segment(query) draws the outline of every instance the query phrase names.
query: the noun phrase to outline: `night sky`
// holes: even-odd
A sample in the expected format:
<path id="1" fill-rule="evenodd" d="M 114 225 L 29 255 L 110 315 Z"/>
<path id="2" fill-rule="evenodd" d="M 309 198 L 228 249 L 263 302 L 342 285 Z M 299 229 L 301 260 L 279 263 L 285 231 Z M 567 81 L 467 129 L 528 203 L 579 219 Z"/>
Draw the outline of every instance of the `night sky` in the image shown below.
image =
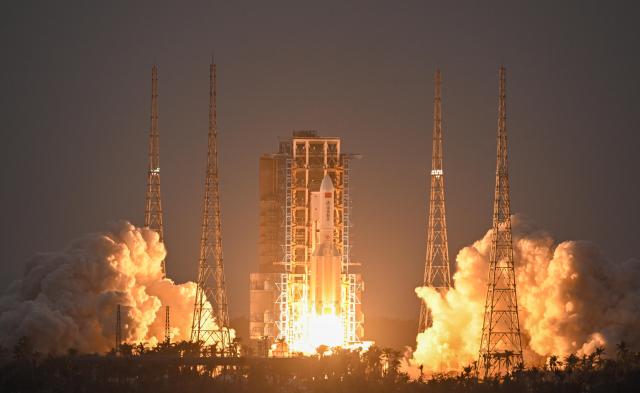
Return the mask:
<path id="1" fill-rule="evenodd" d="M 0 116 L 1 132 L 0 203 L 2 207 L 0 289 L 21 275 L 26 261 L 37 251 L 62 250 L 74 237 L 106 228 L 107 222 L 125 218 L 141 226 L 144 210 L 150 106 L 151 64 L 159 64 L 159 119 L 163 199 L 168 275 L 177 281 L 196 280 L 207 135 L 209 58 L 214 49 L 218 65 L 218 101 L 223 237 L 231 317 L 248 315 L 248 274 L 257 267 L 258 207 L 258 156 L 276 150 L 278 138 L 291 135 L 291 130 L 316 129 L 322 135 L 343 137 L 343 150 L 364 156 L 352 165 L 354 256 L 362 262 L 366 283 L 365 314 L 405 319 L 418 318 L 418 301 L 412 289 L 421 283 L 425 254 L 426 216 L 431 147 L 433 71 L 442 68 L 444 152 L 450 255 L 481 237 L 490 226 L 494 183 L 498 66 L 507 66 L 507 102 L 512 208 L 551 232 L 559 240 L 583 239 L 595 241 L 612 262 L 640 256 L 638 249 L 640 142 L 638 107 L 640 103 L 639 12 L 621 2 L 509 2 L 360 2 L 189 2 L 41 2 L 5 2 L 1 9 Z"/>

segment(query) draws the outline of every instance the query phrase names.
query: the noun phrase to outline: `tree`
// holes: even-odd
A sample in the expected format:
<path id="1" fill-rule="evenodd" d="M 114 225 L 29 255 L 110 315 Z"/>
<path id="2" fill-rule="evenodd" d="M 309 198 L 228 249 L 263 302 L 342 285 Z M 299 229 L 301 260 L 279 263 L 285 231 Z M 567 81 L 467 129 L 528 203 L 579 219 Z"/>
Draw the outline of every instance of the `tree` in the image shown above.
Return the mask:
<path id="1" fill-rule="evenodd" d="M 619 361 L 623 361 L 627 360 L 629 352 L 629 350 L 625 341 L 621 341 L 616 345 L 617 347 L 617 357 Z"/>
<path id="2" fill-rule="evenodd" d="M 378 379 L 382 374 L 381 363 L 382 352 L 379 347 L 373 345 L 363 354 L 368 374 Z"/>
<path id="3" fill-rule="evenodd" d="M 558 369 L 558 356 L 556 355 L 551 355 L 548 360 L 549 369 L 553 372 L 556 372 Z"/>
<path id="4" fill-rule="evenodd" d="M 139 342 L 134 348 L 135 352 L 135 355 L 140 356 L 141 356 L 147 352 L 147 344 L 143 342 Z"/>
<path id="5" fill-rule="evenodd" d="M 593 362 L 596 367 L 597 368 L 601 368 L 603 363 L 603 359 L 602 359 L 605 352 L 605 347 L 603 346 L 597 346 L 592 354 L 593 356 Z"/>
<path id="6" fill-rule="evenodd" d="M 473 367 L 472 365 L 468 365 L 464 367 L 463 366 L 463 370 L 461 374 L 461 378 L 464 380 L 470 380 L 472 376 Z"/>
<path id="7" fill-rule="evenodd" d="M 572 353 L 565 358 L 566 365 L 566 369 L 569 373 L 570 372 L 574 369 L 577 364 L 579 360 L 579 359 L 576 355 Z"/>
<path id="8" fill-rule="evenodd" d="M 236 357 L 240 356 L 240 352 L 241 344 L 242 339 L 239 337 L 234 337 L 234 338 L 230 344 L 230 348 L 229 349 L 230 355 Z"/>
<path id="9" fill-rule="evenodd" d="M 399 374 L 398 372 L 400 364 L 401 354 L 400 352 L 391 348 L 384 348 L 382 351 L 382 358 L 385 362 L 384 373 L 387 377 L 394 380 Z"/>
<path id="10" fill-rule="evenodd" d="M 503 356 L 504 354 L 505 364 L 506 368 L 509 369 L 511 368 L 511 363 L 513 355 L 513 351 L 507 350 L 505 350 Z"/>
<path id="11" fill-rule="evenodd" d="M 323 358 L 325 353 L 329 350 L 329 347 L 326 345 L 319 345 L 316 349 L 316 353 L 318 354 L 320 358 Z"/>
<path id="12" fill-rule="evenodd" d="M 132 344 L 126 343 L 122 343 L 119 348 L 121 356 L 132 356 L 134 347 Z"/>

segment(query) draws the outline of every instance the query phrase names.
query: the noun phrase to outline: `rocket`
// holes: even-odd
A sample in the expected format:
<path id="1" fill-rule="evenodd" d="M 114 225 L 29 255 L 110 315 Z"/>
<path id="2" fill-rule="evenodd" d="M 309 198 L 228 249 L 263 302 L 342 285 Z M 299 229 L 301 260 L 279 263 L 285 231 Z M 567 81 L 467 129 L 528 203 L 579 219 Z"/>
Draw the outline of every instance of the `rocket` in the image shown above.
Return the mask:
<path id="1" fill-rule="evenodd" d="M 311 193 L 311 214 L 313 234 L 313 248 L 309 272 L 309 293 L 312 310 L 318 315 L 328 314 L 341 315 L 341 258 L 334 241 L 334 187 L 330 177 L 327 173 L 323 179 L 319 191 Z"/>

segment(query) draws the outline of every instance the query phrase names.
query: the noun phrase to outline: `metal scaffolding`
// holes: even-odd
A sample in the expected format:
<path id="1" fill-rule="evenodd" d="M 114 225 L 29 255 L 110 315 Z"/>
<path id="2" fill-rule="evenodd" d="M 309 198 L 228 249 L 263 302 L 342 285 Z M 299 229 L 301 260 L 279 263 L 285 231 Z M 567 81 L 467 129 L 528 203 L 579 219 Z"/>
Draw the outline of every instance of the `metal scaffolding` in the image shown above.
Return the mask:
<path id="1" fill-rule="evenodd" d="M 342 217 L 342 266 L 343 272 L 348 272 L 350 261 L 350 208 L 351 204 L 350 195 L 350 160 L 344 157 L 342 161 L 343 165 L 343 183 L 342 208 L 343 212 Z"/>
<path id="2" fill-rule="evenodd" d="M 343 303 L 346 307 L 346 313 L 342 314 L 344 329 L 344 342 L 348 344 L 356 344 L 362 341 L 359 333 L 363 328 L 363 320 L 357 317 L 359 314 L 358 309 L 362 303 L 363 283 L 361 277 L 357 274 L 351 273 L 349 274 L 343 274 Z"/>
<path id="3" fill-rule="evenodd" d="M 283 355 L 287 356 L 291 354 L 288 347 L 293 343 L 301 342 L 304 338 L 305 332 L 305 319 L 307 315 L 306 309 L 308 302 L 308 278 L 307 274 L 301 273 L 281 273 L 280 282 L 276 283 L 279 293 L 277 303 L 280 309 L 280 317 L 277 323 L 279 333 L 278 338 L 287 344 L 287 349 Z"/>
<path id="4" fill-rule="evenodd" d="M 283 164 L 284 191 L 283 222 L 284 239 L 282 261 L 278 262 L 284 268 L 277 285 L 277 309 L 279 313 L 276 324 L 278 331 L 278 339 L 290 344 L 303 339 L 305 318 L 308 314 L 309 278 L 309 267 L 313 246 L 313 234 L 311 229 L 310 206 L 310 193 L 318 190 L 324 174 L 329 174 L 335 187 L 335 229 L 334 236 L 336 247 L 341 254 L 343 311 L 341 317 L 344 329 L 345 342 L 352 343 L 360 342 L 363 325 L 361 314 L 361 294 L 363 289 L 361 276 L 357 274 L 349 274 L 349 267 L 355 265 L 350 258 L 350 202 L 349 183 L 350 179 L 349 160 L 358 156 L 341 154 L 340 149 L 340 139 L 320 137 L 313 131 L 295 132 L 290 142 L 282 143 L 279 158 Z"/>
<path id="5" fill-rule="evenodd" d="M 293 259 L 292 255 L 293 237 L 293 226 L 292 222 L 293 216 L 292 212 L 293 208 L 292 170 L 292 159 L 287 157 L 285 168 L 285 202 L 284 211 L 285 221 L 284 230 L 285 234 L 284 255 L 284 268 L 286 273 L 291 272 Z"/>

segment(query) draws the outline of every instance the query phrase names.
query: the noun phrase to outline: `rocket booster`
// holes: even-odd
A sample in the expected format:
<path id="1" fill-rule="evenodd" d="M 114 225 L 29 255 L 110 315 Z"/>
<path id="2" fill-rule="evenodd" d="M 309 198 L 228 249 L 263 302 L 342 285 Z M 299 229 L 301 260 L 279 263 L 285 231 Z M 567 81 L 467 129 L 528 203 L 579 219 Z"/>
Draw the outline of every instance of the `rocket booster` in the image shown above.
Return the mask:
<path id="1" fill-rule="evenodd" d="M 328 314 L 339 315 L 341 311 L 341 258 L 334 242 L 334 186 L 328 173 L 323 179 L 319 192 L 311 192 L 311 215 L 314 232 L 313 249 L 310 266 L 310 299 L 312 308 L 317 315 Z"/>

